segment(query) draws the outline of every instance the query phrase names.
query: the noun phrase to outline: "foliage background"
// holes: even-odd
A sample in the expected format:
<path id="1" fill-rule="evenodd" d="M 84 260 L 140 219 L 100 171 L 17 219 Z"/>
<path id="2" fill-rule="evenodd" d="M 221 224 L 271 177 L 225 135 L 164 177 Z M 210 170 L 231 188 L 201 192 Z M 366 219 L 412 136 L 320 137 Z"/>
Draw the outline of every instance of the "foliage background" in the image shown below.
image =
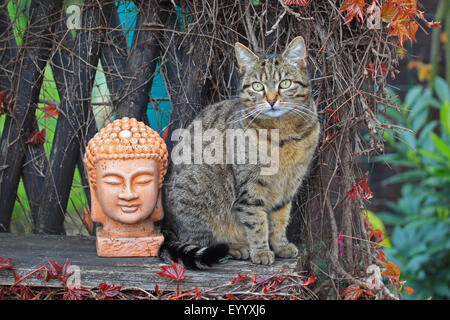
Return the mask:
<path id="1" fill-rule="evenodd" d="M 415 291 L 405 298 L 425 299 L 429 297 L 446 299 L 450 298 L 449 287 L 450 275 L 448 263 L 449 255 L 449 205 L 448 201 L 449 187 L 449 135 L 446 124 L 449 96 L 449 90 L 446 82 L 450 80 L 445 73 L 446 66 L 445 53 L 446 42 L 443 33 L 436 36 L 434 30 L 433 39 L 439 38 L 438 60 L 430 55 L 414 52 L 411 47 L 402 63 L 404 71 L 399 79 L 391 81 L 393 94 L 400 95 L 393 100 L 397 110 L 380 106 L 379 120 L 405 127 L 412 131 L 393 131 L 387 130 L 383 133 L 386 143 L 385 155 L 378 158 L 378 163 L 372 167 L 361 165 L 364 171 L 369 170 L 369 183 L 374 193 L 374 198 L 368 207 L 384 223 L 385 237 L 390 239 L 391 246 L 385 249 L 386 255 L 399 266 L 402 276 Z M 65 222 L 67 234 L 88 234 L 81 222 L 86 204 L 78 172 L 76 171 Z M 161 77 L 157 77 L 150 97 L 164 100 L 151 100 L 148 109 L 148 116 L 152 127 L 162 133 L 165 127 L 170 111 Z M 91 101 L 95 104 L 98 126 L 108 120 L 110 103 L 104 75 L 98 71 Z M 31 232 L 32 225 L 24 189 L 20 186 L 11 228 L 12 232 Z M 30 1 L 24 0 L 10 0 L 8 6 L 10 15 L 15 24 L 16 41 L 20 44 L 22 33 L 26 25 L 26 20 L 22 14 Z M 42 102 L 38 107 L 45 107 L 49 101 L 58 103 L 59 99 L 50 68 L 47 68 L 40 98 Z M 133 34 L 133 28 L 136 18 L 134 4 L 121 2 L 123 10 L 120 15 L 130 45 Z M 49 155 L 56 121 L 53 117 L 44 117 L 45 113 L 38 109 L 37 114 L 40 128 L 46 128 L 47 140 L 44 147 Z M 428 38 L 419 36 L 413 47 L 428 53 L 428 47 L 423 41 Z M 438 10 L 434 2 L 423 2 L 428 13 Z M 433 64 L 428 64 L 433 61 L 435 70 L 442 70 L 440 78 L 432 79 Z M 79 1 L 66 1 L 66 8 Z M 0 116 L 0 128 L 3 124 L 4 118 Z M 447 29 L 448 24 L 443 22 L 443 26 Z"/>

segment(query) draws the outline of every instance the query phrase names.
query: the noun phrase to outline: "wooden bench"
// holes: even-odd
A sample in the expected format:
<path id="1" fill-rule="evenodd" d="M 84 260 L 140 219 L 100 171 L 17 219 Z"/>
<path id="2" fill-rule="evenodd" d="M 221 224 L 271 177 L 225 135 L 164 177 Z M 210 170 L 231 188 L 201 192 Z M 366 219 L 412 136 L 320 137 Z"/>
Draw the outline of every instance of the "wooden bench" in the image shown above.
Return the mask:
<path id="1" fill-rule="evenodd" d="M 177 286 L 176 282 L 168 278 L 156 275 L 166 263 L 155 257 L 141 258 L 101 258 L 96 255 L 95 237 L 0 233 L 0 257 L 6 259 L 11 257 L 13 267 L 20 277 L 26 275 L 42 265 L 48 266 L 48 258 L 58 264 L 63 264 L 67 258 L 70 265 L 79 266 L 81 285 L 87 288 L 95 288 L 102 282 L 115 285 L 120 285 L 124 288 L 138 288 L 146 290 L 154 290 L 156 283 L 161 291 L 175 291 Z M 193 289 L 197 286 L 200 290 L 205 290 L 229 283 L 239 274 L 244 275 L 255 275 L 259 277 L 270 276 L 277 273 L 283 268 L 286 273 L 293 272 L 296 265 L 296 259 L 277 259 L 272 266 L 255 265 L 247 261 L 230 260 L 223 264 L 219 264 L 206 271 L 196 271 L 186 270 L 184 278 L 181 283 L 181 289 L 184 291 Z M 21 283 L 30 286 L 53 287 L 61 287 L 61 283 L 57 280 L 50 280 L 46 282 L 37 279 L 36 275 L 32 275 Z M 11 285 L 15 282 L 11 272 L 7 270 L 0 270 L 0 285 Z"/>

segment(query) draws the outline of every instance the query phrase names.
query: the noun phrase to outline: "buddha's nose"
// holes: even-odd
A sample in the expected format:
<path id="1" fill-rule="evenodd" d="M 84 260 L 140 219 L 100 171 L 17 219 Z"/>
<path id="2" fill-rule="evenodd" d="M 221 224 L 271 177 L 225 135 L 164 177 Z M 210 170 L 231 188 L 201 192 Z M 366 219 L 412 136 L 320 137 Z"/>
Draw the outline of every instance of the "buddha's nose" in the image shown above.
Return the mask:
<path id="1" fill-rule="evenodd" d="M 131 187 L 130 185 L 125 185 L 125 187 L 122 191 L 118 196 L 121 200 L 131 201 L 132 200 L 137 198 L 138 196 Z"/>

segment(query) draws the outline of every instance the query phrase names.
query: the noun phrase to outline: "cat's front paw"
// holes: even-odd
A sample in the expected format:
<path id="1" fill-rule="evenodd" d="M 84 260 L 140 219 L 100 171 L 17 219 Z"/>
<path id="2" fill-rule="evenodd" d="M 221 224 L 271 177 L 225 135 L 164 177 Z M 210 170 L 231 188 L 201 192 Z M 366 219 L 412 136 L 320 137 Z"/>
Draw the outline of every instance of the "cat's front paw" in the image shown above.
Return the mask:
<path id="1" fill-rule="evenodd" d="M 292 243 L 288 243 L 287 245 L 274 249 L 276 256 L 284 258 L 293 258 L 297 256 L 298 254 L 298 250 L 296 246 Z"/>
<path id="2" fill-rule="evenodd" d="M 275 256 L 273 252 L 271 251 L 258 251 L 256 252 L 251 254 L 251 261 L 256 264 L 270 265 L 273 264 Z"/>
<path id="3" fill-rule="evenodd" d="M 249 258 L 249 252 L 247 246 L 235 245 L 230 245 L 229 248 L 229 252 L 234 259 L 245 260 Z"/>

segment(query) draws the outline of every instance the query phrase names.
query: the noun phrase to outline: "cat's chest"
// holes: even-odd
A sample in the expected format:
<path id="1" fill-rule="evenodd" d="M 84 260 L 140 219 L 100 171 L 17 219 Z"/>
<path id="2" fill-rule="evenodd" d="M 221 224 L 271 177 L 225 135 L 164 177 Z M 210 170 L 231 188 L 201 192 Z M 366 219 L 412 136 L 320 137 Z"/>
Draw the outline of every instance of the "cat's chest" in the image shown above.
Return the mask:
<path id="1" fill-rule="evenodd" d="M 301 182 L 307 171 L 316 147 L 318 140 L 319 132 L 319 128 L 315 128 L 299 139 L 288 139 L 281 139 L 279 146 L 275 153 L 271 154 L 271 166 L 274 174 L 270 175 L 260 175 L 260 179 L 266 183 L 272 191 L 270 192 L 286 192 L 288 193 L 295 192 Z M 273 160 L 278 157 L 277 161 Z"/>

